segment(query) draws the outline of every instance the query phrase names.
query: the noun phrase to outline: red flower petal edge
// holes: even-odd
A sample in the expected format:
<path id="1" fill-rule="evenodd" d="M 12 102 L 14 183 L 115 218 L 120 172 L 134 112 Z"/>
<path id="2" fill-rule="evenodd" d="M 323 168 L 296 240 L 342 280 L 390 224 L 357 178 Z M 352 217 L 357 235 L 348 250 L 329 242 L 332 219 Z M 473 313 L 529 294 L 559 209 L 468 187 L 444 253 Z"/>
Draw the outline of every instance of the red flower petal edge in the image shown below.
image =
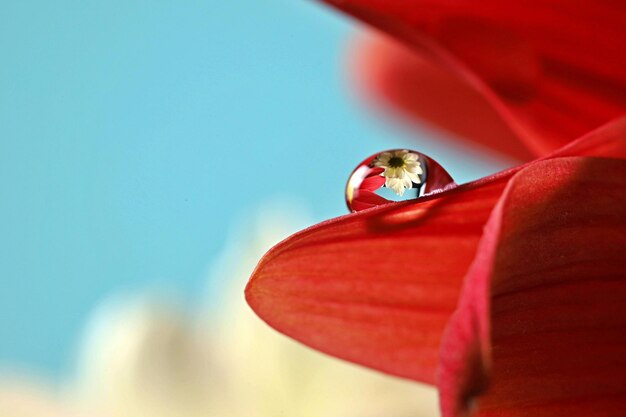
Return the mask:
<path id="1" fill-rule="evenodd" d="M 432 198 L 419 204 L 410 202 L 386 205 L 328 221 L 294 235 L 274 248 L 261 260 L 248 285 L 246 292 L 248 302 L 258 315 L 274 328 L 318 350 L 393 374 L 434 384 L 441 334 L 457 303 L 463 277 L 471 261 L 488 215 L 506 183 L 506 179 L 499 179 L 472 191 L 443 193 L 448 195 L 439 199 Z"/>
<path id="2" fill-rule="evenodd" d="M 246 299 L 257 314 L 274 328 L 318 350 L 392 374 L 430 383 L 435 383 L 441 337 L 451 315 L 456 308 L 464 277 L 473 259 L 487 219 L 510 178 L 523 167 L 518 167 L 457 188 L 417 200 L 385 205 L 324 222 L 292 236 L 269 251 L 258 265 L 246 289 Z M 577 141 L 552 156 L 559 157 L 571 155 L 604 156 L 626 159 L 626 120 L 620 120 Z"/>
<path id="3" fill-rule="evenodd" d="M 481 1 L 463 0 L 451 2 L 419 0 L 392 1 L 382 0 L 327 0 L 329 4 L 370 24 L 407 43 L 424 56 L 453 71 L 488 100 L 524 143 L 538 155 L 543 155 L 623 114 L 626 109 L 626 3 L 608 0 L 570 2 L 563 0 L 535 2 L 516 0 L 505 2 L 494 0 Z M 426 74 L 419 73 L 427 67 L 396 60 L 385 67 L 389 75 L 383 88 L 396 90 L 420 82 Z M 450 127 L 453 131 L 458 118 L 445 115 L 434 122 L 453 123 Z M 408 111 L 417 111 L 418 115 L 428 118 L 431 110 L 423 111 L 426 106 L 414 106 Z M 380 53 L 374 59 L 383 61 L 390 54 Z M 404 101 L 399 105 L 416 104 Z"/>
<path id="4" fill-rule="evenodd" d="M 626 238 L 626 161 L 594 158 L 560 158 L 534 164 L 516 174 L 511 180 L 490 217 L 476 258 L 468 275 L 460 302 L 443 339 L 439 377 L 440 396 L 444 417 L 458 417 L 471 415 L 508 417 L 527 416 L 545 417 L 622 416 L 626 405 Z"/>

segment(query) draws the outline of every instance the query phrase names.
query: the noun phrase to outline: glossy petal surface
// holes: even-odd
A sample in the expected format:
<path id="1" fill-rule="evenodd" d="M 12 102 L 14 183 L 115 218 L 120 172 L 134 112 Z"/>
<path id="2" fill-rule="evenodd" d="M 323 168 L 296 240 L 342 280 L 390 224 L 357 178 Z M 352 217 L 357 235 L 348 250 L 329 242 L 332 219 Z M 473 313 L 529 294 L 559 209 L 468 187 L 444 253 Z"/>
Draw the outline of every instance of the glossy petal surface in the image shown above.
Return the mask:
<path id="1" fill-rule="evenodd" d="M 493 0 L 477 2 L 469 0 L 453 1 L 408 0 L 402 1 L 372 0 L 327 0 L 330 4 L 406 42 L 425 57 L 456 73 L 489 101 L 522 141 L 537 155 L 543 155 L 622 114 L 626 109 L 626 4 L 610 0 L 569 2 L 564 0 L 553 0 L 540 2 L 519 0 L 504 2 Z M 387 91 L 396 90 L 403 85 L 422 82 L 425 67 L 397 60 L 386 64 L 385 85 L 372 87 Z M 427 105 L 417 105 L 406 97 L 400 97 L 400 105 L 422 117 L 430 118 L 436 123 L 459 122 L 453 117 L 433 117 Z M 390 54 L 381 53 L 371 59 L 384 61 Z M 440 98 L 434 97 L 435 108 Z M 458 129 L 453 123 L 448 129 Z"/>
<path id="2" fill-rule="evenodd" d="M 514 417 L 531 415 L 540 417 L 621 416 L 626 406 L 626 209 L 626 160 L 587 158 L 561 158 L 534 164 L 514 175 L 491 216 L 481 243 L 479 254 L 469 273 L 459 308 L 452 319 L 443 342 L 439 380 L 444 417 L 471 415 L 470 410 L 476 408 L 478 416 Z"/>

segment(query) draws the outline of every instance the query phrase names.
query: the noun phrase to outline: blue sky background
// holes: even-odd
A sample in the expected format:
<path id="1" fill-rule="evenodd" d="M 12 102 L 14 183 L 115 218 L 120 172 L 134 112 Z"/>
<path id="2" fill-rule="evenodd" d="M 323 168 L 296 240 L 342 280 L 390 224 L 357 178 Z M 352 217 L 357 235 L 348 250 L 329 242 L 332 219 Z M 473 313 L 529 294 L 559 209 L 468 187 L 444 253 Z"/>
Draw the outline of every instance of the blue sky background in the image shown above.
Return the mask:
<path id="1" fill-rule="evenodd" d="M 55 377 L 67 371 L 73 350 L 88 314 L 106 294 L 161 285 L 177 288 L 191 303 L 204 285 L 208 267 L 220 250 L 234 221 L 275 196 L 294 198 L 309 208 L 316 221 L 344 214 L 343 186 L 355 163 L 381 149 L 410 146 L 437 159 L 461 182 L 495 171 L 507 163 L 479 158 L 479 151 L 458 147 L 451 149 L 431 132 L 412 132 L 395 127 L 365 111 L 348 91 L 343 57 L 348 40 L 356 29 L 355 23 L 319 5 L 305 0 L 101 1 L 20 1 L 0 2 L 0 370 L 28 368 Z"/>

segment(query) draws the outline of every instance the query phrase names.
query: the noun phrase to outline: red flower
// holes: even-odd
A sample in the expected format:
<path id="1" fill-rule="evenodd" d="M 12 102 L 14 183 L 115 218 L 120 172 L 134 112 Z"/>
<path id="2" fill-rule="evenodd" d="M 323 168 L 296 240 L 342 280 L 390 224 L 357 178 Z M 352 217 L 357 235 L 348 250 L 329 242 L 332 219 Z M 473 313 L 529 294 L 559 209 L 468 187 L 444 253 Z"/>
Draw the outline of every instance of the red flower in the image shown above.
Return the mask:
<path id="1" fill-rule="evenodd" d="M 275 247 L 262 259 L 245 291 L 249 303 L 261 318 L 280 331 L 321 351 L 399 376 L 439 386 L 443 416 L 623 416 L 626 409 L 626 118 L 597 129 L 546 157 L 457 188 L 412 201 L 384 205 L 328 221 L 298 233 Z M 579 2 L 573 10 L 564 1 L 524 2 L 427 1 L 339 0 L 335 5 L 413 44 L 428 59 L 461 72 L 506 121 L 510 139 L 518 137 L 540 154 L 623 112 L 626 102 L 626 6 L 611 1 Z M 460 116 L 428 113 L 426 106 L 412 102 L 411 95 L 396 91 L 388 95 L 412 112 L 460 133 L 495 144 L 494 128 L 459 124 Z M 412 82 L 424 75 L 420 67 L 407 66 L 408 92 L 419 93 Z M 393 91 L 400 79 L 391 76 L 376 84 L 377 91 Z M 445 88 L 453 78 L 448 72 L 439 87 Z M 440 106 L 440 97 L 421 96 Z M 500 145 L 499 149 L 517 154 L 514 147 Z M 385 68 L 401 68 L 403 59 Z M 479 96 L 465 96 L 474 106 Z"/>

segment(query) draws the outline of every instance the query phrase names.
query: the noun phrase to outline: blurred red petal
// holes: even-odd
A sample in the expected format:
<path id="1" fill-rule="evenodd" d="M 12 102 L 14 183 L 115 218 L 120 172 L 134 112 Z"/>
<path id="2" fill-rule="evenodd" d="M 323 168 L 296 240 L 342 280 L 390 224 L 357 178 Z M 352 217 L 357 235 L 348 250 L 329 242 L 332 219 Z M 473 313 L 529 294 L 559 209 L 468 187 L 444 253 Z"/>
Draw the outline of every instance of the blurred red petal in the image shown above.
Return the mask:
<path id="1" fill-rule="evenodd" d="M 454 135 L 455 139 L 472 141 L 522 161 L 532 159 L 532 154 L 494 109 L 487 99 L 455 74 L 394 40 L 381 36 L 362 37 L 350 50 L 351 54 L 350 64 L 357 86 L 357 90 L 372 94 L 371 103 L 383 103 L 407 116 L 409 119 L 418 118 L 420 122 L 427 122 Z"/>
<path id="2" fill-rule="evenodd" d="M 624 113 L 626 106 L 626 3 L 609 0 L 570 2 L 562 0 L 531 2 L 519 0 L 504 2 L 490 0 L 478 2 L 467 0 L 450 2 L 419 0 L 394 1 L 376 0 L 327 0 L 330 4 L 371 24 L 410 44 L 424 55 L 462 76 L 469 85 L 486 98 L 525 144 L 538 155 L 543 155 Z M 383 65 L 384 70 L 389 71 L 383 91 L 396 90 L 407 83 L 420 85 L 431 69 L 412 63 L 403 63 L 394 56 L 394 61 Z M 430 110 L 402 96 L 401 105 L 423 117 L 430 118 Z M 435 117 L 434 122 L 459 122 Z M 447 81 L 440 81 L 444 92 Z M 380 60 L 384 60 L 388 54 L 381 53 Z M 458 126 L 454 125 L 446 127 L 454 131 Z M 390 88 L 391 82 L 399 85 Z"/>
<path id="3" fill-rule="evenodd" d="M 259 316 L 274 328 L 312 347 L 332 355 L 396 375 L 434 384 L 440 343 L 444 329 L 457 304 L 463 280 L 473 259 L 487 219 L 510 178 L 523 167 L 518 167 L 484 179 L 418 200 L 386 205 L 327 221 L 292 236 L 270 250 L 260 262 L 246 289 L 246 297 L 250 305 Z M 574 155 L 626 157 L 626 119 L 603 128 L 572 144 L 556 156 Z"/>
<path id="4" fill-rule="evenodd" d="M 599 158 L 562 158 L 533 164 L 513 177 L 490 218 L 476 259 L 469 273 L 460 304 L 443 339 L 439 384 L 444 417 L 470 416 L 470 409 L 477 409 L 476 416 L 518 417 L 531 415 L 537 417 L 622 416 L 626 407 L 626 212 L 626 160 Z"/>
<path id="5" fill-rule="evenodd" d="M 590 156 L 611 158 L 626 159 L 626 117 L 622 117 L 591 132 L 579 139 L 570 143 L 552 154 L 550 157 L 565 156 Z"/>

